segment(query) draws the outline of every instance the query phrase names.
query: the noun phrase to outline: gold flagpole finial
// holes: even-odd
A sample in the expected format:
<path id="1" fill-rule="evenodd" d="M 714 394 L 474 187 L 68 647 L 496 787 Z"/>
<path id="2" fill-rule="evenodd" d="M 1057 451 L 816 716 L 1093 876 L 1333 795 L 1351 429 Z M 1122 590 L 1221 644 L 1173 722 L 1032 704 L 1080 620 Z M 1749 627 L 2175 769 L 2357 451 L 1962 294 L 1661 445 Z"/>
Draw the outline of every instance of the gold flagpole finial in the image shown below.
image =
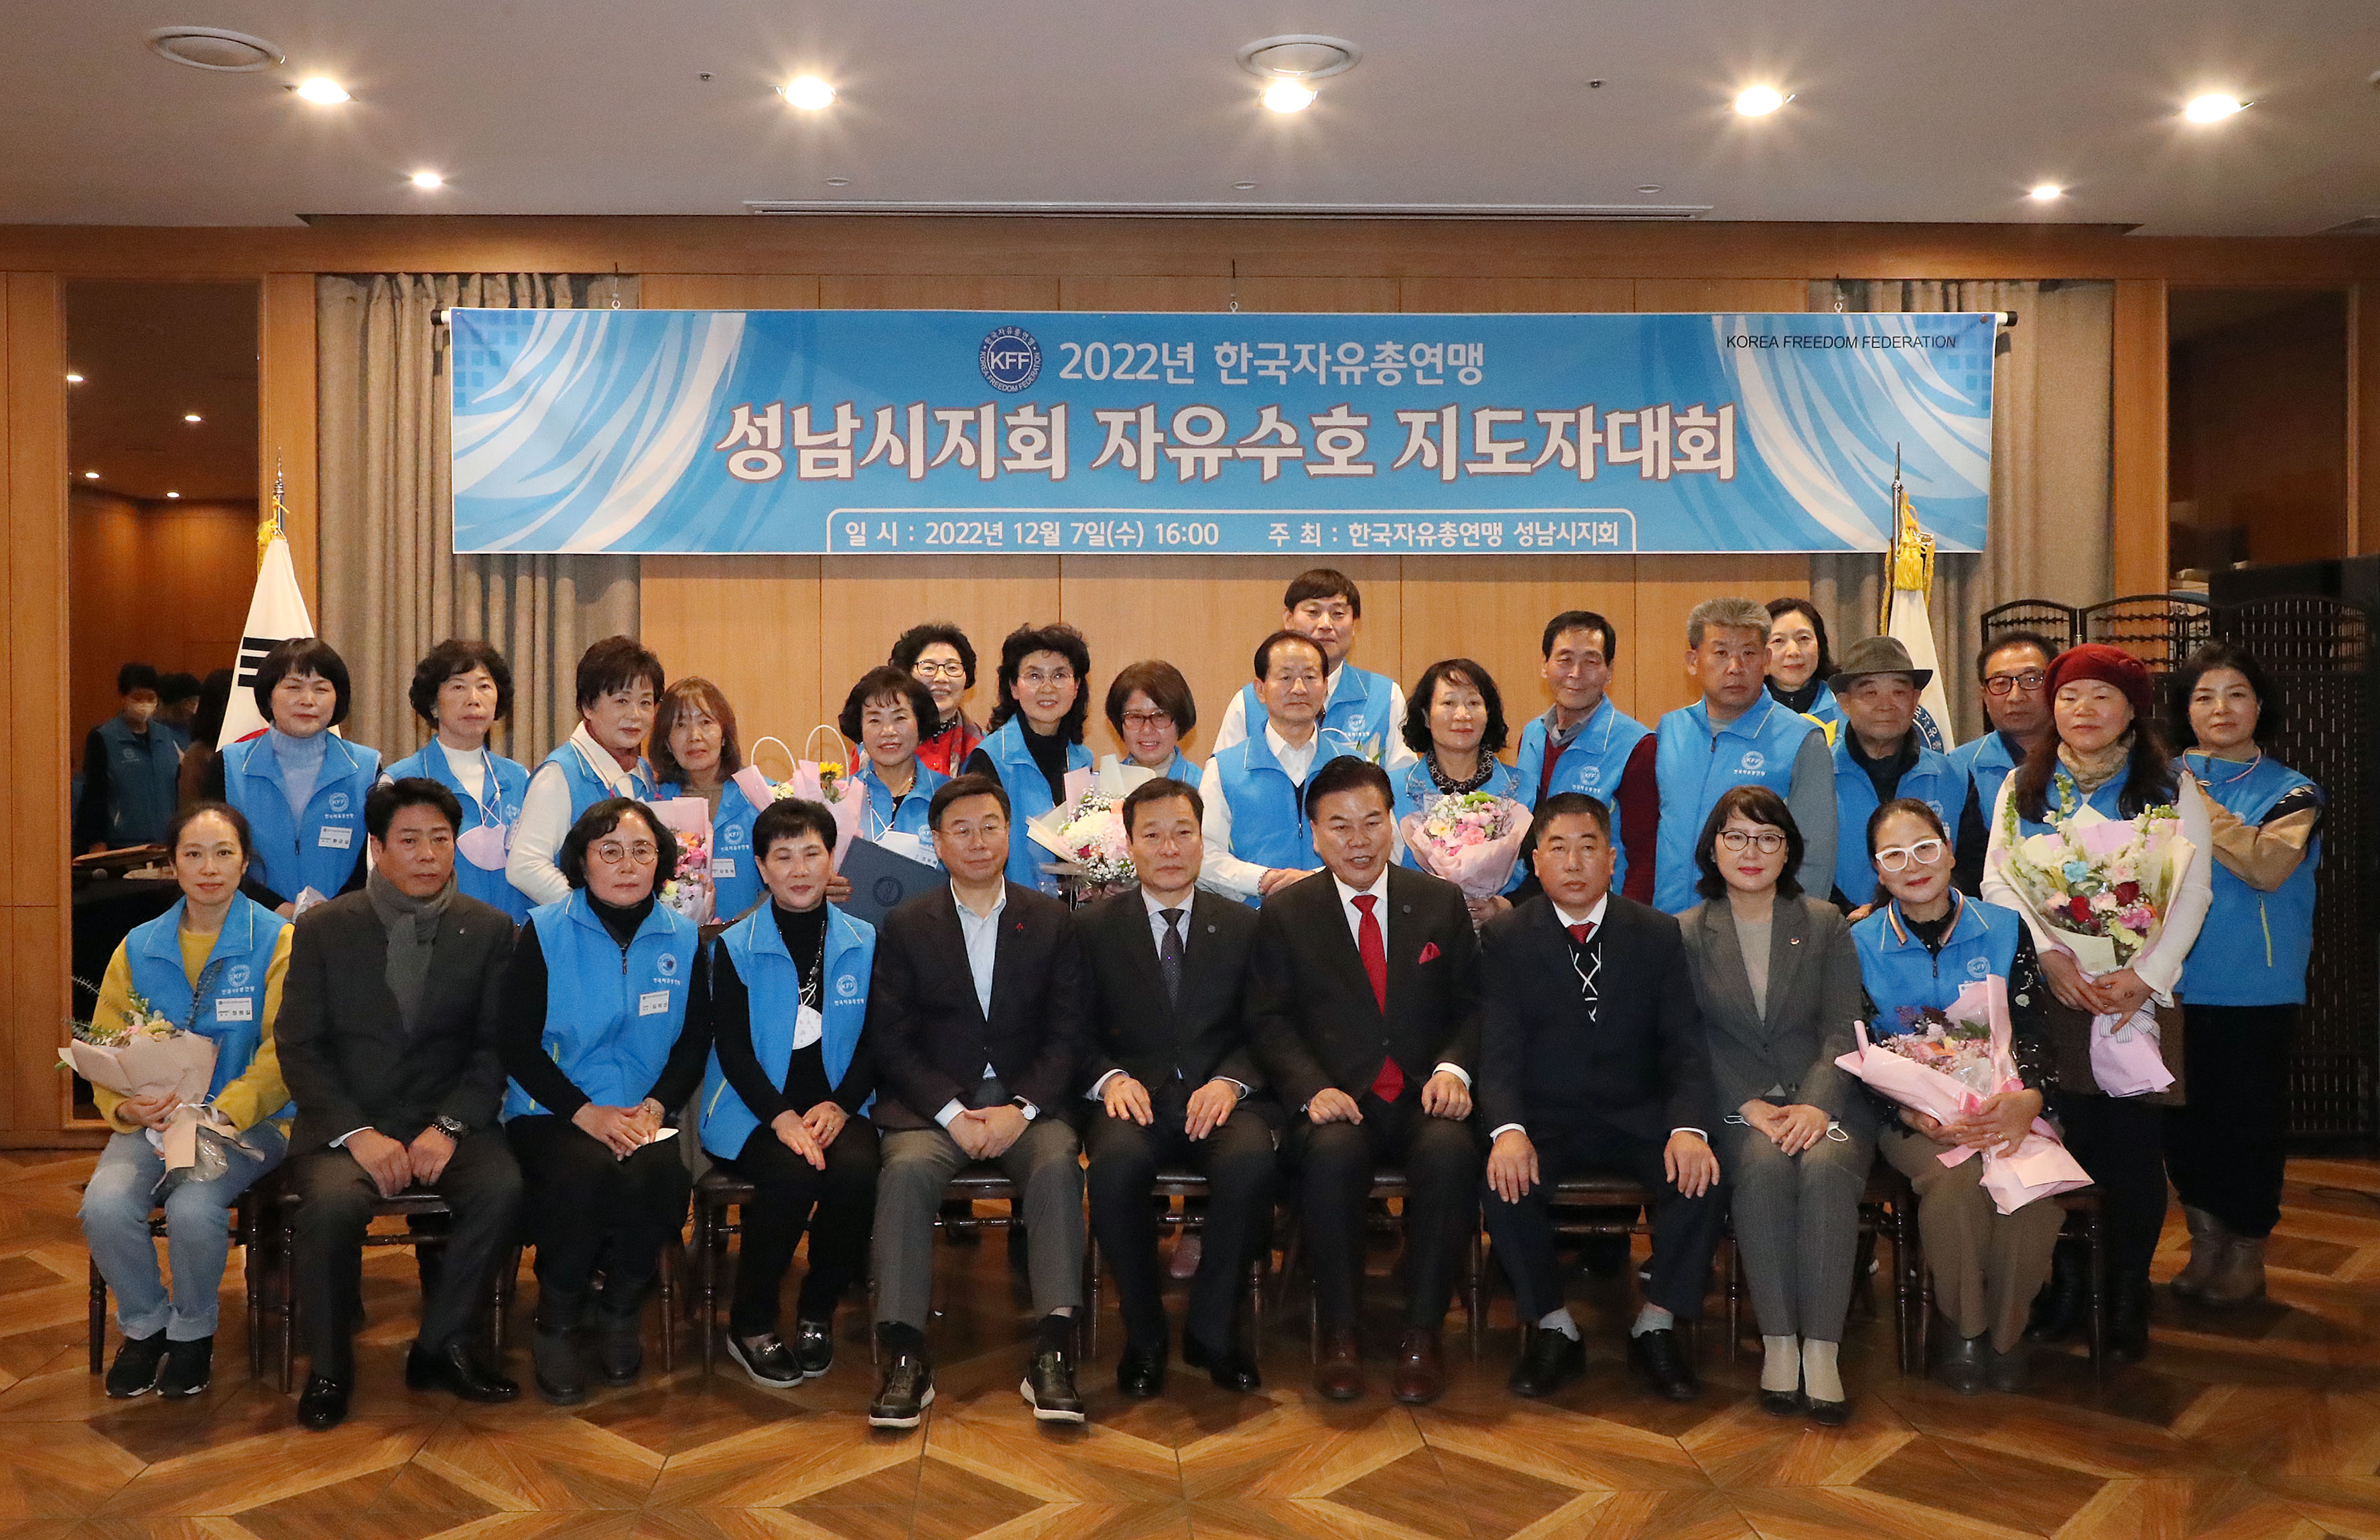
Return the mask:
<path id="1" fill-rule="evenodd" d="M 273 540 L 285 535 L 285 477 L 280 456 L 276 455 L 274 477 L 269 508 L 260 522 L 257 532 L 257 560 L 261 570 Z"/>
<path id="2" fill-rule="evenodd" d="M 1897 448 L 1895 473 L 1891 487 L 1893 531 L 1888 552 L 1888 579 L 1883 595 L 1879 634 L 1889 632 L 1893 593 L 1911 590 L 1930 593 L 1934 581 L 1936 541 L 1920 526 L 1903 486 Z"/>

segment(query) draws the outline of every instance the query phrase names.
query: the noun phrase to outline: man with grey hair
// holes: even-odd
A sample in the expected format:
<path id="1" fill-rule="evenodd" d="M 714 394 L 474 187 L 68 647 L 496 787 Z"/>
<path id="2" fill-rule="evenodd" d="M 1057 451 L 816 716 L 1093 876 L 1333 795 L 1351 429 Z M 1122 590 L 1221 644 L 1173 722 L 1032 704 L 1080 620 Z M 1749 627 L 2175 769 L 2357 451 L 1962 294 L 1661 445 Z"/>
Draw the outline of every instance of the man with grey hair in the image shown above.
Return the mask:
<path id="1" fill-rule="evenodd" d="M 1744 784 L 1763 784 L 1783 796 L 1804 840 L 1804 859 L 1795 875 L 1805 891 L 1823 895 L 1831 891 L 1838 835 L 1832 758 L 1826 733 L 1815 721 L 1777 702 L 1763 687 L 1767 659 L 1768 612 L 1749 598 L 1718 598 L 1698 603 L 1688 617 L 1686 666 L 1703 698 L 1661 717 L 1655 760 L 1661 811 L 1653 904 L 1665 913 L 1680 914 L 1698 903 L 1696 846 L 1712 806 L 1725 791 Z"/>

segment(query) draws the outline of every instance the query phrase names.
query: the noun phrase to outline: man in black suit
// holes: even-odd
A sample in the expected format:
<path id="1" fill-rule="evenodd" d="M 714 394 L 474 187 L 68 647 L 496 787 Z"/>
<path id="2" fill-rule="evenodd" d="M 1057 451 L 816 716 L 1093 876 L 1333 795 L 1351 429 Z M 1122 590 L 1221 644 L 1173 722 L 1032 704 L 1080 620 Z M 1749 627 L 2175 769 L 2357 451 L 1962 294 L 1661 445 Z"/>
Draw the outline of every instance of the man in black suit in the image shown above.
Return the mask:
<path id="1" fill-rule="evenodd" d="M 923 1330 L 929 1307 L 934 1219 L 949 1180 L 972 1162 L 996 1162 L 1020 1190 L 1020 1216 L 1032 1237 L 1028 1275 L 1040 1329 L 1021 1392 L 1038 1420 L 1082 1423 L 1085 1413 L 1074 1381 L 1074 1317 L 1080 1305 L 1083 1243 L 1080 1146 L 1063 1113 L 1076 1078 L 1089 987 L 1073 917 L 1062 903 L 1003 879 L 1011 836 L 1008 797 L 995 778 L 965 774 L 935 790 L 928 819 L 950 885 L 908 900 L 887 915 L 878 937 L 866 1028 L 880 1080 L 872 1119 L 883 1133 L 872 1255 L 879 1291 L 875 1315 L 886 1356 L 883 1383 L 868 1412 L 871 1426 L 914 1428 L 934 1396 Z"/>
<path id="2" fill-rule="evenodd" d="M 1546 1396 L 1585 1369 L 1580 1329 L 1561 1303 L 1548 1184 L 1573 1172 L 1615 1170 L 1656 1193 L 1650 1282 L 1631 1335 L 1630 1362 L 1668 1397 L 1688 1401 L 1700 1393 L 1689 1359 L 1677 1346 L 1675 1318 L 1697 1318 L 1725 1207 L 1707 1134 L 1717 1116 L 1707 1051 L 1676 919 L 1609 891 L 1614 858 L 1605 805 L 1583 793 L 1550 796 L 1536 811 L 1535 868 L 1544 892 L 1489 922 L 1480 936 L 1482 988 L 1479 1111 L 1492 1142 L 1487 1168 L 1486 1224 L 1527 1320 L 1538 1328 L 1510 1382 L 1521 1396 Z"/>
<path id="3" fill-rule="evenodd" d="M 1452 884 L 1391 863 L 1394 827 L 1390 781 L 1380 767 L 1351 755 L 1331 760 L 1310 778 L 1305 794 L 1318 852 L 1328 869 L 1275 891 L 1261 909 L 1251 969 L 1249 1020 L 1257 1056 L 1290 1116 L 1290 1152 L 1300 1174 L 1304 1230 L 1325 1343 L 1315 1383 L 1326 1398 L 1350 1400 L 1365 1389 L 1355 1324 L 1368 1193 L 1377 1162 L 1402 1161 L 1409 1182 L 1405 1214 L 1410 1296 L 1391 1388 L 1399 1400 L 1414 1404 L 1435 1399 L 1445 1384 L 1439 1340 L 1457 1255 L 1475 1222 L 1480 1157 L 1472 1126 L 1470 1080 L 1478 1040 L 1476 942 L 1462 891 Z"/>
<path id="4" fill-rule="evenodd" d="M 1136 787 L 1121 805 L 1139 885 L 1077 916 L 1095 989 L 1085 1095 L 1091 1105 L 1076 1114 L 1089 1159 L 1090 1221 L 1115 1275 L 1127 1340 L 1116 1371 L 1119 1390 L 1136 1399 L 1158 1394 L 1165 1381 L 1169 1328 L 1162 1304 L 1151 1185 L 1160 1164 L 1187 1163 L 1204 1173 L 1210 1186 L 1201 1260 L 1192 1289 L 1183 1357 L 1228 1389 L 1248 1393 L 1261 1385 L 1253 1355 L 1235 1349 L 1233 1327 L 1249 1262 L 1265 1233 L 1277 1187 L 1275 1135 L 1266 1101 L 1247 1102 L 1262 1083 L 1246 1040 L 1243 1011 L 1246 969 L 1258 916 L 1245 905 L 1196 888 L 1201 867 L 1204 805 L 1196 787 L 1161 777 Z"/>
<path id="5" fill-rule="evenodd" d="M 300 1201 L 294 1243 L 296 1290 L 311 1363 L 298 1417 L 310 1429 L 328 1429 L 346 1416 L 354 1376 L 351 1340 L 363 1242 L 374 1196 L 393 1197 L 415 1185 L 436 1190 L 453 1212 L 441 1267 L 428 1271 L 420 1331 L 407 1361 L 407 1384 L 416 1389 L 444 1387 L 468 1401 L 509 1401 L 517 1388 L 474 1358 L 470 1340 L 492 1267 L 515 1239 L 523 1183 L 496 1117 L 506 1081 L 494 1048 L 500 986 L 516 931 L 504 912 L 457 891 L 452 876 L 461 809 L 453 793 L 430 779 L 407 779 L 373 788 L 363 809 L 373 867 L 363 889 L 313 907 L 298 921 L 275 1037 L 283 1073 L 298 1109 L 288 1167 Z"/>

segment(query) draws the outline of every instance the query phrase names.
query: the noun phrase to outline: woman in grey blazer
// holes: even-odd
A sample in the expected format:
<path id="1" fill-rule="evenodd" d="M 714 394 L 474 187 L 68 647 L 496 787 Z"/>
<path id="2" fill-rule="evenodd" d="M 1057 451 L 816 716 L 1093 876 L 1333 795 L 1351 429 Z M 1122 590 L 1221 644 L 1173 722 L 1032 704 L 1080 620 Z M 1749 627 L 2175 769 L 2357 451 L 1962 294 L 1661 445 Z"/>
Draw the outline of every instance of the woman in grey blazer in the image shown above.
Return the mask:
<path id="1" fill-rule="evenodd" d="M 1849 926 L 1830 903 L 1804 896 L 1791 875 L 1803 858 L 1803 842 L 1783 800 L 1763 786 L 1742 786 L 1724 794 L 1713 807 L 1695 850 L 1704 903 L 1680 917 L 1723 1121 L 1715 1142 L 1732 1195 L 1735 1231 L 1765 1345 L 1760 1403 L 1776 1416 L 1803 1409 L 1820 1425 L 1840 1426 L 1849 1416 L 1836 1358 L 1853 1279 L 1858 1204 L 1873 1160 L 1876 1132 L 1872 1100 L 1834 1060 L 1852 1048 L 1852 1025 L 1863 1008 L 1860 964 Z"/>

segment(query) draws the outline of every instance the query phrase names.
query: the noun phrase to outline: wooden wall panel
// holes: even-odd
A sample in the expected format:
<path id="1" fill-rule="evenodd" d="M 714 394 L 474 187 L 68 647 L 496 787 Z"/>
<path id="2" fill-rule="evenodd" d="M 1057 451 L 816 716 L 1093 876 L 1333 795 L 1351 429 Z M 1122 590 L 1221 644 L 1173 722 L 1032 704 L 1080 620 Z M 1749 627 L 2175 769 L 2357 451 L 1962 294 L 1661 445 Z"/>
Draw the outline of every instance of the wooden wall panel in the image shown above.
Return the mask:
<path id="1" fill-rule="evenodd" d="M 317 320 L 316 274 L 310 271 L 265 273 L 261 285 L 259 343 L 260 507 L 269 507 L 277 464 L 282 471 L 290 552 L 310 613 L 320 620 L 319 503 L 316 343 Z"/>
<path id="2" fill-rule="evenodd" d="M 829 275 L 821 279 L 820 305 L 827 309 L 1051 309 L 1059 307 L 1059 280 L 1053 275 L 915 274 L 897 273 Z"/>
<path id="3" fill-rule="evenodd" d="M 1635 281 L 1633 309 L 1641 313 L 1691 313 L 1711 311 L 1795 312 L 1806 310 L 1806 280 L 1793 278 L 1730 279 L 1694 278 L 1641 278 Z"/>
<path id="4" fill-rule="evenodd" d="M 2350 553 L 2358 554 L 2380 553 L 2380 462 L 2368 467 L 2362 465 L 2362 451 L 2367 447 L 2380 455 L 2380 285 L 2368 285 L 2350 291 L 2349 448 Z"/>
<path id="5" fill-rule="evenodd" d="M 6 909 L 8 938 L 6 963 L 11 969 L 9 1008 L 14 1017 L 9 1056 L 11 1123 L 18 1127 L 49 1132 L 51 1143 L 72 1118 L 70 1079 L 55 1067 L 70 1008 L 70 906 L 61 892 L 60 902 Z"/>
<path id="6" fill-rule="evenodd" d="M 776 555 L 743 557 L 696 556 L 644 558 L 639 596 L 641 638 L 661 657 L 672 680 L 698 673 L 720 685 L 737 712 L 740 736 L 747 750 L 764 734 L 773 734 L 798 752 L 800 736 L 820 720 L 819 556 Z"/>
<path id="7" fill-rule="evenodd" d="M 953 622 L 966 633 L 978 654 L 978 681 L 964 703 L 968 716 L 986 723 L 993 709 L 1001 639 L 1018 624 L 1062 619 L 1059 557 L 953 556 L 913 557 L 829 556 L 821 559 L 819 661 L 823 721 L 838 712 L 850 686 L 869 668 L 885 661 L 895 638 L 910 625 L 932 619 Z"/>
<path id="8" fill-rule="evenodd" d="M 662 273 L 647 275 L 640 279 L 639 308 L 664 309 L 785 309 L 819 308 L 819 279 L 815 274 Z"/>
<path id="9" fill-rule="evenodd" d="M 1400 680 L 1409 690 L 1430 662 L 1450 656 L 1468 656 L 1487 669 L 1500 687 L 1510 734 L 1505 758 L 1517 747 L 1522 725 L 1550 704 L 1540 676 L 1542 629 L 1553 615 L 1572 608 L 1596 612 L 1610 622 L 1620 637 L 1624 669 L 1614 677 L 1611 694 L 1619 708 L 1634 715 L 1634 675 L 1624 668 L 1635 630 L 1634 576 L 1639 559 L 1633 556 L 1466 556 L 1457 563 L 1408 557 L 1402 588 L 1404 673 Z"/>
<path id="10" fill-rule="evenodd" d="M 2114 296 L 2110 480 L 2113 587 L 2116 596 L 2163 592 L 2168 586 L 2168 357 L 2166 284 L 2156 281 L 2117 282 Z"/>
<path id="11" fill-rule="evenodd" d="M 1626 312 L 1634 309 L 1634 281 L 1622 278 L 1425 277 L 1404 279 L 1400 285 L 1402 309 L 1416 313 L 1520 311 Z"/>
<path id="12" fill-rule="evenodd" d="M 1242 275 L 1235 284 L 1240 309 L 1251 312 L 1376 312 L 1398 310 L 1401 303 L 1401 286 L 1394 278 L 1356 276 L 1299 277 Z"/>
<path id="13" fill-rule="evenodd" d="M 1099 311 L 1228 311 L 1232 286 L 1228 277 L 1202 275 L 1121 277 L 1085 275 L 1060 278 L 1060 308 L 1067 310 Z"/>
<path id="14" fill-rule="evenodd" d="M 1808 557 L 1798 555 L 1648 555 L 1636 558 L 1634 639 L 1623 638 L 1623 668 L 1632 652 L 1635 716 L 1650 726 L 1662 713 L 1691 703 L 1696 697 L 1684 673 L 1686 617 L 1694 605 L 1708 598 L 1739 595 L 1762 602 L 1781 596 L 1806 597 L 1809 591 Z"/>

